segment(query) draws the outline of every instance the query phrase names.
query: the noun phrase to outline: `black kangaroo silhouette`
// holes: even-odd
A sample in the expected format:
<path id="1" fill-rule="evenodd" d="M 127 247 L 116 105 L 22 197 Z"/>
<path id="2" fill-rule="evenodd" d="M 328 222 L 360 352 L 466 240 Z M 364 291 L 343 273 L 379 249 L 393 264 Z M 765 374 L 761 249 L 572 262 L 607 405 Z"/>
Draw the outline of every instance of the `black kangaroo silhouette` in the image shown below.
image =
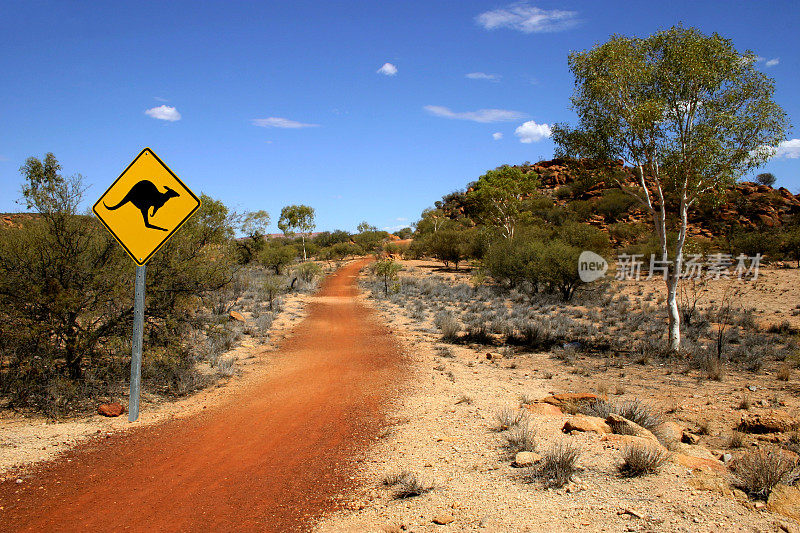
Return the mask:
<path id="1" fill-rule="evenodd" d="M 142 180 L 132 186 L 130 190 L 120 202 L 114 206 L 108 206 L 104 201 L 104 206 L 109 210 L 115 210 L 130 202 L 141 211 L 145 227 L 163 231 L 169 230 L 150 224 L 148 216 L 148 211 L 152 206 L 153 210 L 151 216 L 155 216 L 156 212 L 171 198 L 178 197 L 181 195 L 165 185 L 166 191 L 161 193 L 156 186 L 150 180 Z"/>

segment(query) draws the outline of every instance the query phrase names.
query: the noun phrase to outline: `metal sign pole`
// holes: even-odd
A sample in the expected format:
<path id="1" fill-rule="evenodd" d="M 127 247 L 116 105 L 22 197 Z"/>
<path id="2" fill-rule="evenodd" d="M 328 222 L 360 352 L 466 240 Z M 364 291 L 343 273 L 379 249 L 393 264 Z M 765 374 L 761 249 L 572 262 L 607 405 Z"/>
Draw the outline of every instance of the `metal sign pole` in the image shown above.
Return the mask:
<path id="1" fill-rule="evenodd" d="M 133 422 L 137 420 L 139 415 L 139 405 L 141 376 L 142 348 L 144 313 L 146 265 L 138 266 L 137 264 L 135 278 L 134 315 L 132 349 L 131 370 L 130 388 L 128 409 L 129 417 L 128 415 L 129 422 Z"/>

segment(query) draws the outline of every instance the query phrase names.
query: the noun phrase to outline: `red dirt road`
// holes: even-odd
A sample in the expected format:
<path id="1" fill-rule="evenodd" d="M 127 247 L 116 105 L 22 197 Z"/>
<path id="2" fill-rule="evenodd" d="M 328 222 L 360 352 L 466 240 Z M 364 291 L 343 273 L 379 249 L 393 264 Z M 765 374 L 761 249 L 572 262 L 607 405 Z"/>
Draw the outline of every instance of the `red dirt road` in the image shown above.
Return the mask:
<path id="1" fill-rule="evenodd" d="M 310 314 L 276 352 L 281 360 L 269 377 L 235 393 L 223 406 L 205 411 L 202 415 L 142 428 L 87 443 L 55 462 L 36 468 L 21 485 L 9 480 L 0 484 L 0 531 L 293 531 L 306 529 L 316 517 L 337 507 L 333 496 L 348 489 L 354 460 L 380 429 L 386 398 L 393 394 L 401 372 L 402 354 L 389 329 L 377 321 L 373 313 L 356 301 L 356 275 L 365 262 L 348 265 L 328 278 L 308 310 Z"/>

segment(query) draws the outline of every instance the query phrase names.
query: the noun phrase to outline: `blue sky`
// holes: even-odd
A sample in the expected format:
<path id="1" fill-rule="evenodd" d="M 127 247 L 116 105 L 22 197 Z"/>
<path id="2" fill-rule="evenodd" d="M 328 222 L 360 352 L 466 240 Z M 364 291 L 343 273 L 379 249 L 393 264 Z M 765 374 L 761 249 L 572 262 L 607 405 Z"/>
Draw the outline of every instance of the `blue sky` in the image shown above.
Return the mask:
<path id="1" fill-rule="evenodd" d="M 0 0 L 0 211 L 16 211 L 21 165 L 28 156 L 54 152 L 68 174 L 83 173 L 88 184 L 87 206 L 95 200 L 143 147 L 149 146 L 196 192 L 204 192 L 239 210 L 267 209 L 276 223 L 282 205 L 304 203 L 316 208 L 318 229 L 353 229 L 362 219 L 382 228 L 398 228 L 415 220 L 423 208 L 496 166 L 550 158 L 554 149 L 545 125 L 575 120 L 568 103 L 574 81 L 566 66 L 567 53 L 607 40 L 612 33 L 643 36 L 680 22 L 732 38 L 739 50 L 750 49 L 763 58 L 758 65 L 777 81 L 777 99 L 796 126 L 800 117 L 800 37 L 800 8 L 793 2 L 542 2 L 515 4 L 479 1 L 315 2 L 50 2 Z M 762 170 L 774 172 L 780 184 L 798 193 L 800 180 L 800 129 L 793 127 L 783 151 Z"/>

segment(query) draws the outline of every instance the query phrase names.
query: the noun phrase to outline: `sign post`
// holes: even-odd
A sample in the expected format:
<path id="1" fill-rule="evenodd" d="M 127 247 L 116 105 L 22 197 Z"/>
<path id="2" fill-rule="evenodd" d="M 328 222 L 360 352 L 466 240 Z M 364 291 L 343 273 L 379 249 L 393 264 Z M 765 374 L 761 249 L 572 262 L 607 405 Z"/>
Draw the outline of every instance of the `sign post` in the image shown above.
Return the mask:
<path id="1" fill-rule="evenodd" d="M 134 312 L 130 388 L 128 410 L 128 417 L 130 423 L 138 420 L 141 377 L 142 347 L 144 314 L 144 306 L 146 271 L 146 265 L 138 266 L 137 264 L 135 278 Z"/>
<path id="2" fill-rule="evenodd" d="M 158 157 L 151 149 L 145 148 L 111 185 L 93 206 L 93 212 L 136 263 L 130 391 L 128 409 L 130 422 L 137 421 L 139 413 L 146 276 L 146 264 L 156 252 L 200 207 L 200 200 Z"/>

